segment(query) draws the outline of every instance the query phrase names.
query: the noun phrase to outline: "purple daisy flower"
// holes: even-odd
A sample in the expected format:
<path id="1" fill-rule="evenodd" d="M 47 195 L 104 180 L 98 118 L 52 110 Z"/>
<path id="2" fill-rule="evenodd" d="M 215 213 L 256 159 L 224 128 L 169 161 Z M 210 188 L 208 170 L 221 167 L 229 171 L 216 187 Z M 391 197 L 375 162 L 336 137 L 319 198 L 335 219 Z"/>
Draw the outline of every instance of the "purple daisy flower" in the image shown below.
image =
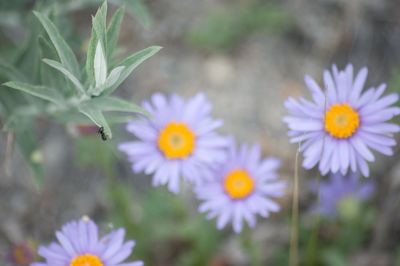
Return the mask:
<path id="1" fill-rule="evenodd" d="M 42 263 L 34 263 L 30 266 L 142 266 L 143 262 L 139 261 L 126 263 L 122 262 L 130 255 L 135 244 L 135 241 L 128 241 L 124 243 L 125 230 L 121 229 L 115 230 L 99 239 L 98 228 L 89 218 L 85 217 L 78 221 L 73 221 L 66 224 L 62 227 L 61 231 L 56 232 L 56 236 L 59 243 L 53 242 L 48 247 L 40 246 L 38 252 L 46 261 Z"/>
<path id="2" fill-rule="evenodd" d="M 198 198 L 204 202 L 199 207 L 199 212 L 208 212 L 207 218 L 210 219 L 217 217 L 217 228 L 221 229 L 226 226 L 228 222 L 232 222 L 233 228 L 236 233 L 241 232 L 245 220 L 250 227 L 256 226 L 256 215 L 258 214 L 267 218 L 270 212 L 276 212 L 280 210 L 280 206 L 269 197 L 279 197 L 283 195 L 286 186 L 285 182 L 278 181 L 278 175 L 277 170 L 280 165 L 280 161 L 274 158 L 261 159 L 260 146 L 254 145 L 250 150 L 247 145 L 242 145 L 238 151 L 233 139 L 229 146 L 228 158 L 222 163 L 216 166 L 214 170 L 214 178 L 195 187 L 194 190 Z"/>
<path id="3" fill-rule="evenodd" d="M 153 186 L 168 184 L 169 190 L 175 193 L 179 192 L 180 179 L 182 175 L 186 180 L 197 183 L 212 176 L 208 166 L 224 159 L 226 155 L 224 149 L 228 143 L 228 139 L 217 134 L 214 130 L 222 125 L 222 121 L 212 119 L 210 115 L 212 107 L 203 94 L 199 93 L 186 102 L 179 96 L 173 94 L 169 99 L 158 93 L 152 96 L 151 103 L 144 101 L 143 106 L 152 116 L 152 120 L 145 119 L 128 123 L 127 130 L 135 135 L 140 140 L 121 144 L 118 149 L 125 152 L 132 163 L 133 172 L 139 172 L 143 171 L 147 174 L 153 174 Z"/>
<path id="4" fill-rule="evenodd" d="M 342 175 L 339 173 L 330 175 L 329 180 L 323 181 L 320 183 L 319 190 L 319 206 L 315 206 L 314 209 L 319 211 L 322 214 L 326 216 L 331 217 L 335 216 L 337 212 L 337 209 L 342 200 L 349 198 L 353 198 L 360 201 L 364 201 L 369 199 L 373 195 L 375 188 L 375 184 L 371 181 L 361 182 L 359 175 L 355 173 L 351 173 L 346 175 Z M 316 193 L 318 193 L 316 183 L 315 181 L 311 186 L 311 189 Z"/>
<path id="5" fill-rule="evenodd" d="M 301 150 L 304 156 L 303 168 L 310 169 L 319 164 L 319 170 L 324 175 L 330 171 L 334 173 L 340 171 L 344 176 L 350 168 L 354 173 L 359 169 L 364 176 L 369 176 L 369 168 L 367 162 L 375 161 L 371 149 L 388 156 L 393 154 L 392 148 L 396 143 L 392 134 L 400 131 L 400 126 L 387 122 L 400 113 L 400 108 L 392 106 L 398 99 L 398 94 L 394 93 L 381 97 L 387 85 L 383 84 L 376 88 L 371 88 L 362 93 L 367 76 L 367 68 L 362 68 L 353 80 L 353 65 L 348 65 L 344 71 L 339 71 L 334 64 L 332 74 L 328 71 L 324 71 L 324 86 L 326 90 L 326 95 L 311 77 L 305 75 L 305 82 L 312 95 L 313 102 L 302 98 L 298 101 L 290 98 L 284 103 L 290 115 L 283 119 L 288 124 L 291 142 L 301 142 Z"/>

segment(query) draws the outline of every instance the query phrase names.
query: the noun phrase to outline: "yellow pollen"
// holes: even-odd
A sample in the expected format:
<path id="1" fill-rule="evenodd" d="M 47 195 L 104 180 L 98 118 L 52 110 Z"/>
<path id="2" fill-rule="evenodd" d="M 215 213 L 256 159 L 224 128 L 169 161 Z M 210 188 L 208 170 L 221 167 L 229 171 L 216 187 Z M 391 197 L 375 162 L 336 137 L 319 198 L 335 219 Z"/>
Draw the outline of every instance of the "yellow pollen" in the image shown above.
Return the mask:
<path id="1" fill-rule="evenodd" d="M 231 198 L 236 199 L 240 199 L 244 198 L 248 196 L 253 192 L 254 188 L 254 181 L 250 175 L 244 170 L 240 169 L 237 169 L 232 171 L 226 175 L 224 183 L 224 187 L 226 192 Z"/>
<path id="2" fill-rule="evenodd" d="M 359 114 L 347 104 L 333 104 L 325 114 L 325 130 L 333 137 L 341 139 L 349 138 L 355 133 L 359 126 L 360 122 L 359 118 Z"/>
<path id="3" fill-rule="evenodd" d="M 169 122 L 161 131 L 158 137 L 158 147 L 168 159 L 183 159 L 189 156 L 194 151 L 195 145 L 195 134 L 189 129 L 185 123 Z"/>
<path id="4" fill-rule="evenodd" d="M 91 254 L 84 254 L 82 255 L 76 256 L 71 262 L 69 266 L 103 266 L 103 264 L 100 259 L 96 256 Z"/>

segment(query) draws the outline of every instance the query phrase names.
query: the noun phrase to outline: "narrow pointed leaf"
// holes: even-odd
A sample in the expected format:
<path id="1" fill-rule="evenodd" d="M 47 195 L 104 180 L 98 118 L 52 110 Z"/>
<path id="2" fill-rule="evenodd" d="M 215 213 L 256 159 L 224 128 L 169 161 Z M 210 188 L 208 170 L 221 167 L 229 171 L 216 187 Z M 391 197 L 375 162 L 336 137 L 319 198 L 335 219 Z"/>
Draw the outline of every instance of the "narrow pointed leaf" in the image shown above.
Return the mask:
<path id="1" fill-rule="evenodd" d="M 62 95 L 55 90 L 44 86 L 38 86 L 16 81 L 12 81 L 8 82 L 3 84 L 3 85 L 32 95 L 45 100 L 55 103 L 55 104 L 62 105 L 64 100 Z"/>
<path id="2" fill-rule="evenodd" d="M 64 75 L 57 70 L 50 66 L 46 64 L 40 64 L 40 69 L 41 85 L 47 86 L 53 88 L 57 88 L 58 91 L 67 97 L 72 96 L 77 90 L 70 88 L 70 84 L 66 84 L 65 81 Z M 39 38 L 40 58 L 46 58 L 54 60 L 59 60 L 59 58 L 56 50 L 49 40 L 41 36 Z"/>
<path id="3" fill-rule="evenodd" d="M 120 7 L 115 13 L 113 16 L 107 29 L 107 61 L 110 62 L 112 57 L 112 54 L 115 48 L 118 41 L 120 30 L 120 29 L 124 14 L 124 7 Z"/>
<path id="4" fill-rule="evenodd" d="M 96 107 L 91 105 L 85 105 L 79 106 L 79 111 L 86 116 L 100 128 L 103 128 L 105 136 L 106 136 L 108 140 L 112 138 L 112 133 L 108 123 L 105 118 L 101 111 Z"/>
<path id="5" fill-rule="evenodd" d="M 95 79 L 94 70 L 94 60 L 96 48 L 97 42 L 98 44 L 98 39 L 96 34 L 94 30 L 94 28 L 92 28 L 91 38 L 89 43 L 87 52 L 86 65 L 85 65 L 87 76 L 88 76 L 89 84 L 93 84 Z"/>
<path id="6" fill-rule="evenodd" d="M 79 66 L 76 58 L 72 50 L 68 45 L 54 24 L 46 17 L 40 13 L 34 11 L 35 16 L 38 18 L 45 29 L 49 37 L 57 51 L 59 57 L 62 63 L 65 67 L 67 69 L 77 77 L 80 78 L 79 73 Z"/>
<path id="7" fill-rule="evenodd" d="M 56 61 L 48 59 L 43 59 L 44 62 L 50 66 L 61 72 L 63 74 L 74 84 L 76 88 L 80 93 L 85 94 L 84 88 L 83 87 L 79 80 L 68 70 L 66 68 L 65 69 L 63 65 Z"/>
<path id="8" fill-rule="evenodd" d="M 104 1 L 102 5 L 98 10 L 95 15 L 92 22 L 92 26 L 96 34 L 98 40 L 102 45 L 104 50 L 107 51 L 106 29 L 107 6 L 107 1 Z"/>
<path id="9" fill-rule="evenodd" d="M 147 7 L 143 2 L 143 0 L 126 0 L 124 1 L 130 14 L 134 17 L 138 19 L 141 24 L 146 27 L 148 27 L 152 24 L 152 20 L 149 11 Z"/>
<path id="10" fill-rule="evenodd" d="M 89 89 L 89 94 L 93 96 L 98 96 L 105 90 L 113 86 L 118 80 L 121 75 L 122 71 L 126 68 L 124 66 L 121 66 L 114 68 L 103 84 L 97 87 L 93 87 Z"/>
<path id="11" fill-rule="evenodd" d="M 116 97 L 108 96 L 103 96 L 101 97 L 97 97 L 87 101 L 87 102 L 83 103 L 88 106 L 94 106 L 98 108 L 103 111 L 113 111 L 128 112 L 139 113 L 144 115 L 149 116 L 149 113 L 147 111 L 133 103 L 126 101 Z"/>
<path id="12" fill-rule="evenodd" d="M 106 88 L 108 88 L 114 85 L 118 80 L 121 75 L 122 72 L 125 68 L 125 66 L 120 66 L 115 68 L 114 68 L 109 75 L 106 80 L 104 86 Z"/>
<path id="13" fill-rule="evenodd" d="M 162 47 L 157 46 L 153 46 L 142 50 L 130 56 L 124 60 L 118 65 L 121 66 L 125 66 L 125 68 L 122 72 L 117 82 L 112 86 L 104 91 L 105 94 L 109 94 L 113 92 L 131 73 L 134 69 L 146 60 L 158 52 Z"/>
<path id="14" fill-rule="evenodd" d="M 106 27 L 107 5 L 107 1 L 104 1 L 102 5 L 98 10 L 95 15 L 92 19 L 92 31 L 91 38 L 89 44 L 87 53 L 86 66 L 86 70 L 90 87 L 91 86 L 98 87 L 99 82 L 98 77 L 99 72 L 95 73 L 98 68 L 98 61 L 101 59 L 100 54 L 100 49 L 104 57 L 106 56 L 107 48 Z M 95 95 L 100 94 L 96 89 Z"/>
<path id="15" fill-rule="evenodd" d="M 99 87 L 105 83 L 107 76 L 107 65 L 105 56 L 103 48 L 101 43 L 100 40 L 97 44 L 94 59 L 94 69 L 95 81 L 96 87 Z"/>
<path id="16" fill-rule="evenodd" d="M 66 112 L 62 112 L 58 113 L 53 117 L 60 123 L 71 123 L 84 124 L 88 124 L 92 123 L 92 120 L 90 119 L 85 115 L 84 114 L 77 111 L 70 111 Z M 134 115 L 125 113 L 117 112 L 108 112 L 103 114 L 108 124 L 113 124 L 126 123 L 133 120 L 134 119 Z"/>

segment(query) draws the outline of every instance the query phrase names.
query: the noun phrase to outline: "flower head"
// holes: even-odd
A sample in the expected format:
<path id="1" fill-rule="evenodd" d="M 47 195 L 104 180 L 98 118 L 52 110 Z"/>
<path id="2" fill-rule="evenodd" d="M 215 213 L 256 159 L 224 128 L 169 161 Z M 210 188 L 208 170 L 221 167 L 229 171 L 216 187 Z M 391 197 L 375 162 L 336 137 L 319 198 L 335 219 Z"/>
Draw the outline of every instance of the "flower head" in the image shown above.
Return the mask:
<path id="1" fill-rule="evenodd" d="M 228 143 L 227 138 L 219 136 L 214 130 L 222 125 L 222 121 L 212 119 L 210 115 L 212 107 L 203 94 L 198 94 L 186 102 L 180 97 L 174 94 L 168 98 L 159 93 L 152 95 L 151 102 L 144 102 L 143 106 L 152 116 L 152 120 L 145 119 L 128 123 L 127 130 L 135 135 L 140 140 L 131 142 L 123 143 L 119 146 L 120 150 L 124 151 L 133 165 L 133 172 L 139 172 L 143 171 L 147 174 L 153 174 L 153 186 L 168 184 L 169 191 L 179 192 L 180 179 L 182 175 L 187 180 L 197 183 L 211 177 L 210 165 L 222 161 L 225 157 L 224 149 Z"/>
<path id="2" fill-rule="evenodd" d="M 241 145 L 238 151 L 233 140 L 229 146 L 228 157 L 223 163 L 216 165 L 213 173 L 214 177 L 212 180 L 203 183 L 196 186 L 194 190 L 198 198 L 203 201 L 199 208 L 199 212 L 208 212 L 207 218 L 211 219 L 217 217 L 217 228 L 222 229 L 227 223 L 231 221 L 235 232 L 239 233 L 242 229 L 245 220 L 251 228 L 256 225 L 256 215 L 258 214 L 266 218 L 270 212 L 276 212 L 280 209 L 279 205 L 272 200 L 271 197 L 279 197 L 283 195 L 286 184 L 282 181 L 278 181 L 278 175 L 277 170 L 280 164 L 279 160 L 273 158 L 261 159 L 260 147 L 256 145 L 249 149 L 247 145 Z"/>
<path id="3" fill-rule="evenodd" d="M 61 231 L 57 231 L 56 235 L 58 242 L 52 242 L 48 247 L 43 246 L 39 247 L 38 254 L 46 260 L 44 263 L 34 263 L 30 266 L 142 266 L 143 262 L 139 261 L 127 263 L 122 262 L 130 255 L 135 244 L 135 241 L 128 241 L 124 243 L 125 229 L 114 230 L 100 238 L 98 232 L 98 228 L 94 222 L 85 217 L 78 221 L 73 221 L 66 224 L 62 227 Z"/>
<path id="4" fill-rule="evenodd" d="M 298 101 L 290 98 L 284 103 L 290 114 L 283 120 L 288 124 L 291 142 L 302 142 L 301 149 L 304 156 L 303 167 L 310 169 L 319 164 L 319 170 L 324 175 L 330 171 L 334 173 L 340 171 L 344 176 L 350 168 L 354 173 L 359 169 L 364 176 L 369 176 L 369 168 L 367 162 L 374 162 L 373 150 L 388 156 L 393 154 L 392 148 L 396 143 L 392 135 L 400 130 L 400 126 L 387 122 L 400 113 L 400 108 L 392 106 L 398 99 L 398 95 L 394 93 L 381 97 L 387 85 L 383 84 L 375 88 L 370 88 L 363 93 L 363 89 L 367 76 L 367 68 L 362 68 L 353 80 L 353 68 L 350 64 L 343 71 L 339 71 L 334 64 L 331 74 L 328 70 L 324 72 L 325 95 L 317 83 L 310 76 L 305 76 L 305 82 L 312 95 L 313 102 L 302 98 Z"/>
<path id="5" fill-rule="evenodd" d="M 336 215 L 338 207 L 343 200 L 351 198 L 360 201 L 364 201 L 370 198 L 373 193 L 375 188 L 374 183 L 370 180 L 363 182 L 360 181 L 360 176 L 355 173 L 351 173 L 346 175 L 342 175 L 339 173 L 330 175 L 330 180 L 322 181 L 319 186 L 319 205 L 314 207 L 314 209 L 319 211 L 323 215 L 330 217 L 332 217 Z M 316 183 L 312 183 L 311 188 L 315 193 L 318 193 Z"/>
<path id="6" fill-rule="evenodd" d="M 31 264 L 35 259 L 35 253 L 34 244 L 30 242 L 24 242 L 19 244 L 11 246 L 6 256 L 8 262 L 9 262 L 14 266 L 27 266 Z"/>

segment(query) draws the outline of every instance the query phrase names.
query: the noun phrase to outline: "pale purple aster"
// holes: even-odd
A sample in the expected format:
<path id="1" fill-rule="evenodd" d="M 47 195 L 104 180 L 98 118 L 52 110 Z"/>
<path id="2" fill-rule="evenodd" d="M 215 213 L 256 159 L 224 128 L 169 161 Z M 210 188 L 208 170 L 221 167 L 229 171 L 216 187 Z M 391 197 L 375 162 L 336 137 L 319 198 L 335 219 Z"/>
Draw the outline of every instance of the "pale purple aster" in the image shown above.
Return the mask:
<path id="1" fill-rule="evenodd" d="M 345 199 L 352 198 L 357 200 L 361 202 L 365 201 L 371 198 L 375 190 L 375 185 L 372 180 L 362 182 L 359 175 L 356 173 L 350 173 L 346 175 L 342 175 L 339 173 L 331 174 L 328 180 L 320 181 L 319 190 L 319 206 L 314 206 L 314 210 L 319 211 L 323 215 L 328 217 L 332 217 L 336 216 L 339 204 Z M 318 188 L 315 181 L 311 185 L 311 189 L 314 193 L 318 193 Z"/>
<path id="2" fill-rule="evenodd" d="M 256 217 L 259 215 L 265 218 L 272 212 L 278 212 L 280 207 L 272 198 L 282 196 L 286 187 L 286 183 L 278 180 L 278 169 L 280 165 L 280 160 L 271 157 L 264 159 L 261 158 L 261 153 L 260 148 L 257 144 L 250 148 L 246 145 L 241 145 L 238 150 L 236 145 L 232 139 L 228 149 L 228 158 L 222 163 L 215 166 L 213 179 L 196 186 L 194 190 L 197 196 L 202 202 L 199 207 L 199 212 L 207 212 L 207 219 L 217 218 L 217 228 L 220 230 L 225 227 L 228 223 L 232 223 L 233 228 L 236 233 L 241 232 L 245 221 L 252 229 L 256 224 Z M 245 171 L 253 183 L 253 188 L 247 191 L 240 197 L 232 197 L 228 190 L 226 185 L 227 179 L 234 171 Z"/>
<path id="3" fill-rule="evenodd" d="M 146 174 L 153 174 L 153 185 L 156 186 L 168 184 L 169 190 L 175 193 L 179 192 L 181 176 L 188 181 L 196 183 L 202 181 L 211 177 L 210 166 L 215 163 L 223 160 L 226 155 L 225 148 L 228 143 L 228 139 L 216 133 L 215 130 L 223 124 L 222 120 L 216 120 L 211 117 L 212 106 L 203 93 L 199 93 L 186 101 L 180 96 L 173 94 L 168 98 L 158 92 L 151 97 L 151 102 L 144 101 L 143 106 L 151 115 L 151 119 L 145 119 L 132 121 L 128 123 L 127 130 L 137 137 L 137 141 L 123 143 L 119 145 L 119 149 L 127 154 L 129 160 L 132 164 L 132 168 L 135 173 L 142 172 Z M 189 131 L 193 133 L 194 139 L 194 144 L 193 149 L 188 156 L 181 158 L 168 158 L 159 146 L 159 139 L 163 130 L 173 123 L 179 123 L 185 125 Z"/>
<path id="4" fill-rule="evenodd" d="M 284 102 L 290 114 L 284 118 L 289 128 L 289 135 L 292 142 L 301 142 L 301 151 L 304 157 L 303 168 L 310 169 L 318 164 L 320 172 L 324 175 L 330 171 L 334 173 L 339 171 L 343 174 L 347 173 L 350 168 L 353 173 L 359 169 L 364 176 L 369 176 L 369 167 L 367 162 L 371 162 L 375 160 L 372 150 L 388 156 L 393 154 L 392 147 L 397 144 L 392 135 L 400 130 L 399 126 L 388 121 L 400 113 L 400 108 L 393 106 L 398 100 L 398 94 L 392 93 L 382 97 L 387 84 L 382 84 L 376 88 L 369 88 L 363 92 L 364 84 L 367 77 L 367 68 L 362 68 L 353 79 L 353 66 L 349 64 L 342 72 L 333 64 L 332 72 L 324 71 L 324 90 L 309 76 L 305 75 L 305 82 L 312 95 L 313 102 L 302 98 L 298 100 L 290 98 Z M 359 122 L 351 136 L 340 138 L 333 136 L 326 127 L 325 119 L 330 107 L 337 105 L 345 105 L 353 110 L 358 116 Z"/>
<path id="5" fill-rule="evenodd" d="M 135 244 L 135 241 L 124 241 L 125 230 L 121 228 L 110 232 L 102 237 L 99 236 L 97 225 L 87 217 L 85 217 L 78 221 L 72 221 L 64 225 L 61 230 L 56 232 L 56 237 L 58 241 L 52 243 L 48 246 L 40 246 L 38 250 L 39 255 L 45 259 L 45 262 L 39 262 L 31 264 L 31 266 L 74 266 L 79 265 L 102 266 L 142 266 L 143 262 L 139 261 L 131 262 L 124 262 L 131 254 Z M 85 258 L 93 259 L 91 261 L 85 260 Z"/>

